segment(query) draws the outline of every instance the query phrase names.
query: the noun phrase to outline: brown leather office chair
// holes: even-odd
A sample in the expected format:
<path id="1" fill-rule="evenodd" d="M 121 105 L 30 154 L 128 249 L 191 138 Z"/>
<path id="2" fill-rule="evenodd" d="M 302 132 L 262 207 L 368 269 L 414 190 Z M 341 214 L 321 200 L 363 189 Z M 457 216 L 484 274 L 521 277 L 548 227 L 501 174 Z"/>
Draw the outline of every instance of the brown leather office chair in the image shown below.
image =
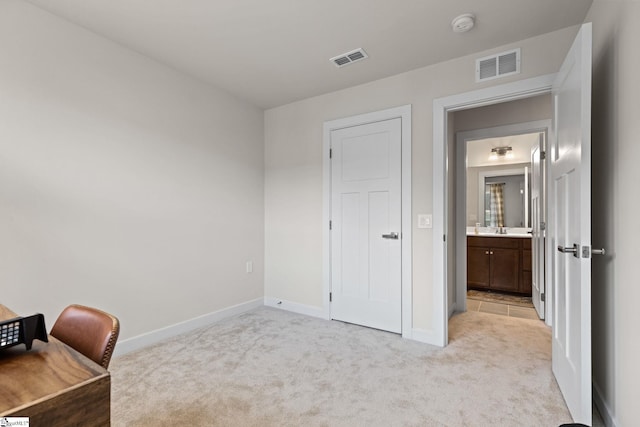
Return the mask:
<path id="1" fill-rule="evenodd" d="M 73 304 L 64 309 L 56 321 L 50 333 L 54 337 L 63 342 L 107 369 L 119 334 L 119 320 L 114 316 L 94 308 Z"/>

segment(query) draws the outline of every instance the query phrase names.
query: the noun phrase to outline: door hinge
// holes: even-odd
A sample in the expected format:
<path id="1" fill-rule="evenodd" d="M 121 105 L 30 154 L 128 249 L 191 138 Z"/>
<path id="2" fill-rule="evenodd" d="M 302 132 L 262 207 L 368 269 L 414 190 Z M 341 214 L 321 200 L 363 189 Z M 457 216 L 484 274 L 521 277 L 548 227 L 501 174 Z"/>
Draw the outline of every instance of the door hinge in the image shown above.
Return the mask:
<path id="1" fill-rule="evenodd" d="M 329 224 L 329 229 L 332 230 L 332 222 L 330 219 Z"/>
<path id="2" fill-rule="evenodd" d="M 541 223 L 540 221 L 540 230 L 546 230 L 546 224 L 543 220 Z"/>
<path id="3" fill-rule="evenodd" d="M 329 158 L 332 159 L 332 149 L 330 149 L 329 152 Z"/>
<path id="4" fill-rule="evenodd" d="M 332 292 L 330 292 L 329 295 L 329 301 L 332 302 Z"/>
<path id="5" fill-rule="evenodd" d="M 541 293 L 540 296 L 541 301 L 544 302 L 545 302 L 545 293 Z"/>
<path id="6" fill-rule="evenodd" d="M 443 235 L 443 242 L 446 242 L 446 235 Z"/>
<path id="7" fill-rule="evenodd" d="M 541 151 L 540 154 L 540 158 L 541 160 L 545 160 L 546 158 L 546 151 Z"/>

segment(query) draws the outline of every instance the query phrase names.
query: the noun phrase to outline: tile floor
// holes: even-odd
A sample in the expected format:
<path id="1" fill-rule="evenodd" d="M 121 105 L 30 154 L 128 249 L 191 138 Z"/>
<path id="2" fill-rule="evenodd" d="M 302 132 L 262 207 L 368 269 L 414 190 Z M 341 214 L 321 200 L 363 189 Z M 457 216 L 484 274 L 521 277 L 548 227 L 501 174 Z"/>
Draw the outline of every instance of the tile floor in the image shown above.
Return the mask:
<path id="1" fill-rule="evenodd" d="M 473 299 L 468 297 L 467 300 L 467 310 L 494 314 L 535 320 L 539 319 L 538 315 L 533 307 L 524 307 L 516 305 L 511 305 L 507 303 L 491 302 Z"/>

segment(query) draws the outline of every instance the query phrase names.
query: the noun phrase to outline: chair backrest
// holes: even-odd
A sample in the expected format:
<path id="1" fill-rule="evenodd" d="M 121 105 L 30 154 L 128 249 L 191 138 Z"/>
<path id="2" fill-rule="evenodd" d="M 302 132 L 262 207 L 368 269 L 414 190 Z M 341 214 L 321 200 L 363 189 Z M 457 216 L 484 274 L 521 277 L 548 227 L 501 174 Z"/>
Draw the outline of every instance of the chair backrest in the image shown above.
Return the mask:
<path id="1" fill-rule="evenodd" d="M 54 337 L 58 339 L 107 369 L 119 334 L 120 325 L 118 319 L 112 315 L 94 308 L 74 304 L 65 308 L 56 321 L 50 333 Z"/>

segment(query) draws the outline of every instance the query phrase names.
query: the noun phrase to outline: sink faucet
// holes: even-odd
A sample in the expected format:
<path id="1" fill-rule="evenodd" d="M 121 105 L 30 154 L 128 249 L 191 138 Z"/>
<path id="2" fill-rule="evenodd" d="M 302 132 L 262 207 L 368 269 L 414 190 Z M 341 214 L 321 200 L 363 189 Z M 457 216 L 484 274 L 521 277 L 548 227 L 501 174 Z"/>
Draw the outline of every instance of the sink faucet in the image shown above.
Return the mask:
<path id="1" fill-rule="evenodd" d="M 497 234 L 507 234 L 507 228 L 503 226 L 499 226 L 496 231 Z"/>

